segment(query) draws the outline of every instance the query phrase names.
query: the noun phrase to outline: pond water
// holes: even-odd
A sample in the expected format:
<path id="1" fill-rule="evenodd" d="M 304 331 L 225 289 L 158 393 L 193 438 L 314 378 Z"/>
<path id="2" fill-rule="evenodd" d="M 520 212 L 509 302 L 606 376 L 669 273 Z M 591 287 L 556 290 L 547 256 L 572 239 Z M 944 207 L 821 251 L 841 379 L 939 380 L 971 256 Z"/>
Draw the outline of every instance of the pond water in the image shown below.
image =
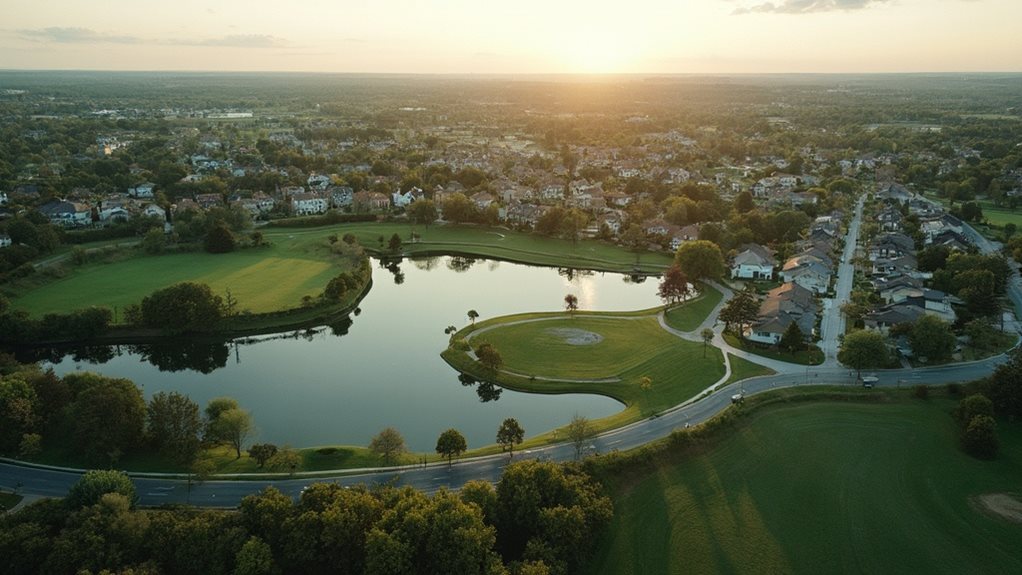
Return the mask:
<path id="1" fill-rule="evenodd" d="M 93 347 L 74 351 L 36 350 L 59 375 L 80 369 L 131 379 L 141 385 L 147 398 L 159 391 L 180 391 L 203 406 L 211 398 L 230 395 L 251 412 L 258 431 L 252 441 L 305 446 L 332 444 L 366 445 L 382 427 L 397 427 L 412 451 L 432 451 L 439 433 L 452 426 L 463 433 L 471 447 L 493 443 L 497 427 L 505 417 L 517 417 L 530 437 L 565 424 L 577 413 L 593 419 L 619 412 L 622 405 L 608 398 L 582 394 L 552 396 L 521 393 L 459 380 L 458 373 L 439 357 L 448 340 L 444 327 L 466 325 L 468 309 L 477 309 L 481 319 L 526 311 L 561 310 L 566 293 L 577 294 L 580 309 L 625 311 L 658 306 L 655 278 L 640 282 L 620 274 L 534 267 L 504 262 L 450 257 L 434 257 L 391 263 L 374 262 L 374 285 L 354 315 L 327 327 L 219 343 Z"/>

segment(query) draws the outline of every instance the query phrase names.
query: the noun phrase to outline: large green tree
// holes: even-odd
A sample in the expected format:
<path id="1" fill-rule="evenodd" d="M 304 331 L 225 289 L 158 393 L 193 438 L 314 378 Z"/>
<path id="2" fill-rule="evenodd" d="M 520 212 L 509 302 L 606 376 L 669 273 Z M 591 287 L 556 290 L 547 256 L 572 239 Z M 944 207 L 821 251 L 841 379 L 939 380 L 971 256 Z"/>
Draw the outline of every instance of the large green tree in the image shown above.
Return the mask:
<path id="1" fill-rule="evenodd" d="M 922 316 L 915 321 L 909 333 L 909 340 L 914 354 L 918 357 L 924 357 L 933 362 L 943 361 L 950 358 L 955 348 L 956 340 L 950 325 L 937 317 L 928 314 Z"/>
<path id="2" fill-rule="evenodd" d="M 502 423 L 497 432 L 496 441 L 501 447 L 503 451 L 508 451 L 513 458 L 513 450 L 515 445 L 521 443 L 524 438 L 524 430 L 515 418 L 506 418 Z"/>
<path id="3" fill-rule="evenodd" d="M 447 458 L 450 466 L 454 457 L 459 455 L 467 450 L 467 443 L 463 435 L 457 430 L 452 428 L 445 431 L 439 436 L 436 446 L 436 452 L 443 457 Z"/>
<path id="4" fill-rule="evenodd" d="M 712 242 L 705 240 L 686 241 L 679 247 L 675 257 L 677 263 L 686 276 L 691 279 L 704 279 L 715 280 L 721 278 L 724 272 L 724 260 L 719 246 Z"/>
<path id="5" fill-rule="evenodd" d="M 141 310 L 144 325 L 176 334 L 190 332 L 209 331 L 216 328 L 222 317 L 223 300 L 213 293 L 208 285 L 189 282 L 184 282 L 154 292 L 142 299 Z"/>
<path id="6" fill-rule="evenodd" d="M 203 426 L 198 405 L 188 397 L 177 392 L 158 392 L 150 400 L 147 412 L 147 436 L 154 447 L 178 461 L 185 463 L 191 462 L 198 453 Z"/>
<path id="7" fill-rule="evenodd" d="M 129 476 L 124 471 L 110 470 L 92 470 L 86 472 L 69 490 L 66 501 L 70 509 L 78 509 L 93 505 L 99 502 L 103 495 L 110 493 L 117 493 L 124 496 L 133 504 L 137 501 L 135 486 Z"/>
<path id="8" fill-rule="evenodd" d="M 884 336 L 879 332 L 868 330 L 856 330 L 844 336 L 838 355 L 838 361 L 856 370 L 857 376 L 861 378 L 861 370 L 882 367 L 888 362 L 888 351 Z"/>
<path id="9" fill-rule="evenodd" d="M 236 450 L 236 458 L 240 458 L 244 445 L 254 429 L 251 416 L 247 411 L 239 408 L 232 408 L 224 411 L 208 423 L 208 429 L 207 436 L 216 441 L 226 443 Z"/>
<path id="10" fill-rule="evenodd" d="M 385 464 L 390 464 L 400 455 L 406 451 L 405 441 L 400 433 L 394 427 L 386 427 L 370 440 L 369 449 L 374 453 L 381 457 Z"/>
<path id="11" fill-rule="evenodd" d="M 76 390 L 76 396 L 70 408 L 74 442 L 84 454 L 94 460 L 108 459 L 112 461 L 139 445 L 143 437 L 146 409 L 145 401 L 139 388 L 131 380 L 92 376 L 77 379 L 76 383 L 83 388 Z"/>

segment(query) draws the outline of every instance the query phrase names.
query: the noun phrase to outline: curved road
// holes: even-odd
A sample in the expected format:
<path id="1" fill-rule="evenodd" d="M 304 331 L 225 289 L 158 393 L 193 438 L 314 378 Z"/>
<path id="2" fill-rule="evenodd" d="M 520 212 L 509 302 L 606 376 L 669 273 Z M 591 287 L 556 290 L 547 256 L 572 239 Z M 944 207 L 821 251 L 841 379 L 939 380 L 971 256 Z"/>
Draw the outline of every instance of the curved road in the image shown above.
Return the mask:
<path id="1" fill-rule="evenodd" d="M 504 454 L 464 460 L 449 467 L 442 463 L 396 469 L 364 471 L 342 476 L 329 474 L 284 480 L 210 481 L 189 486 L 187 481 L 171 477 L 134 476 L 141 504 L 153 506 L 170 503 L 188 503 L 201 506 L 236 506 L 245 496 L 259 491 L 269 484 L 297 497 L 303 487 L 314 481 L 333 481 L 344 485 L 393 482 L 431 492 L 444 487 L 457 488 L 472 479 L 496 481 L 509 458 Z M 753 378 L 718 389 L 702 399 L 690 401 L 661 415 L 598 436 L 590 442 L 598 453 L 635 448 L 668 435 L 675 429 L 704 422 L 729 407 L 731 395 L 741 390 L 748 395 L 781 388 L 823 384 L 856 385 L 854 374 L 843 368 L 807 368 L 801 373 L 789 373 Z M 976 362 L 929 368 L 878 371 L 878 386 L 891 387 L 922 384 L 932 385 L 973 380 L 987 375 L 1007 357 L 1003 355 Z M 21 494 L 31 497 L 62 497 L 79 477 L 78 472 L 0 463 L 0 486 L 10 489 L 18 487 Z M 574 448 L 569 444 L 558 444 L 517 454 L 515 460 L 525 457 L 567 462 L 574 458 Z"/>
<path id="2" fill-rule="evenodd" d="M 443 488 L 458 488 L 470 480 L 497 481 L 509 459 L 505 454 L 466 459 L 451 466 L 441 463 L 390 469 L 355 470 L 344 473 L 305 474 L 302 478 L 270 480 L 218 480 L 195 484 L 171 475 L 133 474 L 141 505 L 154 506 L 172 503 L 184 503 L 212 507 L 235 507 L 246 496 L 271 485 L 295 497 L 311 482 L 330 481 L 345 485 L 392 482 L 430 492 Z M 664 413 L 597 436 L 589 442 L 596 453 L 632 449 L 669 435 L 673 430 L 704 422 L 731 405 L 731 396 L 739 392 L 750 395 L 775 389 L 814 385 L 857 385 L 853 372 L 835 365 L 834 350 L 826 349 L 827 363 L 817 367 L 806 367 L 770 360 L 735 349 L 722 340 L 718 324 L 713 342 L 725 352 L 774 368 L 778 374 L 753 378 L 718 388 L 720 381 L 707 390 L 708 395 L 694 398 Z M 80 476 L 80 471 L 38 467 L 0 460 L 0 487 L 17 490 L 29 500 L 41 497 L 63 497 Z M 974 380 L 989 375 L 996 366 L 1007 361 L 1007 353 L 980 361 L 917 369 L 878 370 L 878 386 L 895 387 L 924 384 L 933 385 Z M 564 443 L 520 452 L 514 459 L 535 458 L 554 461 L 569 461 L 575 458 L 574 446 Z M 849 254 L 854 252 L 862 205 L 860 201 L 846 244 L 844 263 L 839 270 L 839 282 L 852 274 Z M 716 286 L 724 295 L 721 302 L 698 329 L 687 333 L 671 329 L 661 320 L 661 325 L 679 337 L 700 341 L 699 330 L 715 325 L 717 313 L 732 293 L 722 286 Z M 832 327 L 824 320 L 824 341 L 836 341 L 841 321 L 839 312 Z M 1009 297 L 1022 306 L 1022 289 L 1017 274 L 1009 284 Z M 995 251 L 996 247 L 966 225 L 967 232 L 984 252 Z"/>

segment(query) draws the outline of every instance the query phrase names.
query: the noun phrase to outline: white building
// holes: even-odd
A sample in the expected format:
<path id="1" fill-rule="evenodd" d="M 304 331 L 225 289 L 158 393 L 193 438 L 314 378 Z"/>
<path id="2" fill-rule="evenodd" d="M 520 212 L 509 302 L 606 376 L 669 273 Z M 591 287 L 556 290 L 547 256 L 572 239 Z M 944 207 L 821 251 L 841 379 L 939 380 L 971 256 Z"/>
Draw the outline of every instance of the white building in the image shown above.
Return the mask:
<path id="1" fill-rule="evenodd" d="M 736 255 L 731 266 L 731 278 L 736 279 L 772 280 L 774 276 L 774 269 L 776 262 L 766 249 L 757 245 L 751 245 Z"/>
<path id="2" fill-rule="evenodd" d="M 300 215 L 321 214 L 326 212 L 328 208 L 328 200 L 325 198 L 313 193 L 297 193 L 291 195 L 291 203 L 292 213 L 296 215 Z"/>
<path id="3" fill-rule="evenodd" d="M 143 183 L 128 189 L 128 195 L 137 198 L 151 198 L 154 196 L 155 184 L 151 183 Z"/>
<path id="4" fill-rule="evenodd" d="M 9 235 L 5 234 L 0 234 L 0 248 L 8 247 L 12 245 L 12 241 Z"/>

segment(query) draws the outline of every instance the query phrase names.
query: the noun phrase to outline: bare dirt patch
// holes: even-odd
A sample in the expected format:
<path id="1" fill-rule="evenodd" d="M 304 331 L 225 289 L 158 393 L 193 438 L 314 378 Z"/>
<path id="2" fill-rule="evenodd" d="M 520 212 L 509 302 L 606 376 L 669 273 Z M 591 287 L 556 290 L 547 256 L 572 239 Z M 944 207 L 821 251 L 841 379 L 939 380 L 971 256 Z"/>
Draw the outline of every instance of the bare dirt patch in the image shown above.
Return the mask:
<path id="1" fill-rule="evenodd" d="M 603 336 L 597 333 L 591 332 L 586 330 L 573 328 L 547 328 L 546 333 L 562 339 L 566 344 L 579 346 L 588 345 L 594 345 L 603 341 Z"/>
<path id="2" fill-rule="evenodd" d="M 1007 493 L 993 493 L 977 496 L 976 501 L 983 510 L 996 516 L 1014 523 L 1022 524 L 1022 501 L 1017 496 Z"/>

